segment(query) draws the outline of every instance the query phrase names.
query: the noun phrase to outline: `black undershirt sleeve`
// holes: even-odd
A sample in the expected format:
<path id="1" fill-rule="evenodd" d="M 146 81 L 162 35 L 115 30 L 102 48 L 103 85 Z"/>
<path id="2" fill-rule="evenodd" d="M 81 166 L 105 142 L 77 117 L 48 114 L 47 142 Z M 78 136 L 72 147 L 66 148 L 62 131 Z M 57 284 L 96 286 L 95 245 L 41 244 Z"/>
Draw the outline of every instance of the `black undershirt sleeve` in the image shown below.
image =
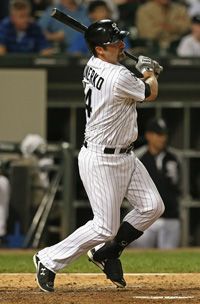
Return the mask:
<path id="1" fill-rule="evenodd" d="M 145 98 L 149 97 L 151 94 L 151 92 L 150 85 L 145 82 L 144 81 L 145 87 Z"/>

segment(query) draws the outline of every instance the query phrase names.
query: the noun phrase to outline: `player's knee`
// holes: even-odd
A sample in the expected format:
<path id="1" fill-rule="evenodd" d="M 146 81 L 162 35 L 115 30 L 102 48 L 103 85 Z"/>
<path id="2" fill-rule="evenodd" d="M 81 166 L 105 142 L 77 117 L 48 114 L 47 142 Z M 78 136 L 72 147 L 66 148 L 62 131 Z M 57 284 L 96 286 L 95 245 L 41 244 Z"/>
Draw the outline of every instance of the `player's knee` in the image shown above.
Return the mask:
<path id="1" fill-rule="evenodd" d="M 148 216 L 149 222 L 153 222 L 159 218 L 163 213 L 165 209 L 164 203 L 163 202 L 161 198 L 158 201 L 158 199 L 154 201 L 151 205 L 152 206 L 148 206 L 148 208 L 144 208 L 141 213 L 146 214 L 147 218 Z"/>
<path id="2" fill-rule="evenodd" d="M 161 216 L 163 214 L 165 210 L 165 206 L 163 201 L 161 199 L 161 203 L 160 210 L 161 208 L 160 215 Z"/>
<path id="3" fill-rule="evenodd" d="M 155 202 L 152 209 L 152 218 L 153 216 L 155 220 L 161 216 L 164 212 L 165 208 L 165 206 L 161 198 Z"/>

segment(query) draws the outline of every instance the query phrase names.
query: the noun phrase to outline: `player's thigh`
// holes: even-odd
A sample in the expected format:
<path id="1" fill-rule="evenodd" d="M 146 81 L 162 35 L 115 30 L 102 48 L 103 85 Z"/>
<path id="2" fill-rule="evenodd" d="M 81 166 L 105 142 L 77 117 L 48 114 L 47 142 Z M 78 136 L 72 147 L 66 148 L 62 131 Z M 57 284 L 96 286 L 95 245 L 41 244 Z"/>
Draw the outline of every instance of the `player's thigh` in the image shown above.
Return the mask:
<path id="1" fill-rule="evenodd" d="M 136 159 L 136 167 L 131 179 L 129 186 L 127 190 L 126 196 L 130 204 L 137 209 L 142 212 L 145 212 L 159 208 L 163 210 L 163 203 L 159 193 L 156 187 L 147 170 L 142 163 L 137 157 Z"/>
<path id="2" fill-rule="evenodd" d="M 126 190 L 126 183 L 124 179 L 120 174 L 120 161 L 117 157 L 105 156 L 98 155 L 84 148 L 79 155 L 79 170 L 81 178 L 89 199 L 95 218 L 99 220 L 99 224 L 107 227 L 113 231 L 119 226 L 120 220 L 120 207 L 122 203 Z"/>

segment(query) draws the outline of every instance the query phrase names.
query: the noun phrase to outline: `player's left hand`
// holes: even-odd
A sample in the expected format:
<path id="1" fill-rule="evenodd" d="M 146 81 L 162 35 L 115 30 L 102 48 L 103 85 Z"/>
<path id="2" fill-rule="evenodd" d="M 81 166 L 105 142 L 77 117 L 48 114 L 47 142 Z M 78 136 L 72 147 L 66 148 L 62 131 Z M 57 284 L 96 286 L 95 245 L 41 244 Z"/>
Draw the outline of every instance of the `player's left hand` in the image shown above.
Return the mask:
<path id="1" fill-rule="evenodd" d="M 150 72 L 154 72 L 154 63 L 152 59 L 148 57 L 140 55 L 138 58 L 138 61 L 135 66 L 137 70 L 143 74 L 146 71 Z"/>

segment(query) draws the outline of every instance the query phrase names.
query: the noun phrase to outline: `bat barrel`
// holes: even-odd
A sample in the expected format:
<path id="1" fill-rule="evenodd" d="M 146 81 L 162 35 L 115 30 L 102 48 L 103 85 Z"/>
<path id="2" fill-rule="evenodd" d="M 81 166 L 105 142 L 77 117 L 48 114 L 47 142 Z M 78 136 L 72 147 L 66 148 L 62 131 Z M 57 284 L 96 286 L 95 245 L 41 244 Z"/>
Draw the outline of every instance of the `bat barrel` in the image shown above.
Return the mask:
<path id="1" fill-rule="evenodd" d="M 51 13 L 51 17 L 52 17 L 64 24 L 70 27 L 79 32 L 83 33 L 87 30 L 87 26 L 86 26 L 79 22 L 75 19 L 59 10 L 60 9 L 54 8 L 53 8 Z"/>
<path id="2" fill-rule="evenodd" d="M 54 17 L 57 13 L 57 9 L 55 8 L 53 8 L 51 13 L 51 17 Z"/>

